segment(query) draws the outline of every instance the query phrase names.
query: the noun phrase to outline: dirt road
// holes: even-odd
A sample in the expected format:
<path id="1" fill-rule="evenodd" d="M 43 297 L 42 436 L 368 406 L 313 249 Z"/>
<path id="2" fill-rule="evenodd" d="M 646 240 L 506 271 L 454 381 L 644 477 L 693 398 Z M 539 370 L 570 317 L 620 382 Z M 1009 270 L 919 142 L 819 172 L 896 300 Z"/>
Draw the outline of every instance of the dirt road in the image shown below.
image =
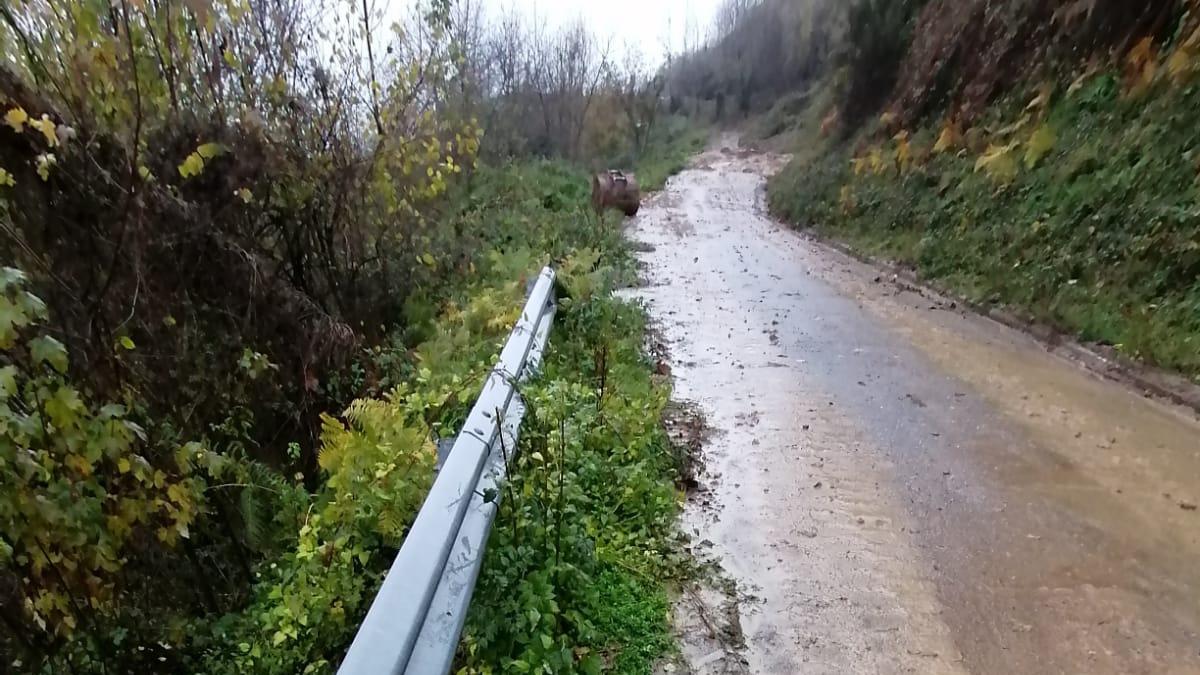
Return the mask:
<path id="1" fill-rule="evenodd" d="M 696 672 L 811 673 L 1200 673 L 1200 425 L 1193 414 L 1161 405 L 1092 375 L 1018 332 L 930 299 L 864 265 L 773 223 L 763 211 L 763 176 L 779 161 L 725 150 L 709 151 L 646 205 L 630 231 L 642 245 L 647 285 L 639 291 L 668 342 L 677 397 L 698 403 L 712 430 L 704 455 L 707 469 L 685 515 L 685 526 L 699 547 L 714 552 L 738 585 L 745 649 L 734 658 L 692 653 Z"/>

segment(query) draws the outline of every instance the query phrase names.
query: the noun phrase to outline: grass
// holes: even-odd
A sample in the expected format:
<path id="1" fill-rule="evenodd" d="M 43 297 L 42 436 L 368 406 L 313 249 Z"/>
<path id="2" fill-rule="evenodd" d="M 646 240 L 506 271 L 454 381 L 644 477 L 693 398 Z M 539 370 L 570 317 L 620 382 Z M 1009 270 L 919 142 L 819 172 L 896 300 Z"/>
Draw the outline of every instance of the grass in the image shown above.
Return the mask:
<path id="1" fill-rule="evenodd" d="M 460 673 L 648 673 L 660 658 L 676 650 L 669 622 L 669 587 L 696 568 L 679 543 L 675 523 L 680 509 L 677 459 L 660 421 L 671 392 L 643 351 L 647 320 L 641 308 L 611 295 L 633 264 L 629 246 L 609 220 L 599 220 L 589 210 L 586 171 L 558 162 L 537 162 L 484 171 L 463 199 L 463 231 L 481 230 L 519 268 L 531 268 L 536 260 L 549 258 L 557 267 L 561 289 L 560 306 L 540 376 L 523 388 L 522 396 L 529 407 L 474 597 L 458 659 Z M 637 165 L 661 183 L 689 157 L 700 132 L 684 127 L 660 141 L 652 161 Z"/>
<path id="2" fill-rule="evenodd" d="M 668 178 L 686 167 L 690 159 L 694 154 L 703 150 L 708 138 L 708 132 L 706 128 L 696 126 L 680 118 L 669 118 L 664 125 L 666 129 L 650 141 L 635 163 L 635 169 L 640 187 L 644 193 L 663 189 Z"/>
<path id="3" fill-rule="evenodd" d="M 811 149 L 769 183 L 772 211 L 790 221 L 844 241 L 866 253 L 893 259 L 977 302 L 1001 304 L 1087 341 L 1111 345 L 1128 356 L 1196 378 L 1200 377 L 1200 192 L 1196 187 L 1199 152 L 1193 131 L 1200 126 L 1200 88 L 1169 89 L 1165 85 L 1137 99 L 1125 96 L 1116 77 L 1097 74 L 1075 93 L 1059 92 L 1045 111 L 1024 111 L 1033 93 L 1023 93 L 997 103 L 951 153 L 931 153 L 941 128 L 936 122 L 910 135 L 911 164 L 900 167 L 897 141 L 866 130 L 845 144 L 813 140 Z M 1043 157 L 1025 155 L 1037 130 L 1049 130 L 1053 141 Z M 876 148 L 884 161 L 876 170 L 853 171 L 854 147 L 864 159 Z M 977 167 L 977 161 L 992 148 L 1019 144 L 999 162 Z"/>
<path id="4" fill-rule="evenodd" d="M 612 664 L 610 672 L 620 675 L 644 675 L 651 672 L 654 665 L 662 656 L 677 648 L 670 634 L 669 618 L 670 606 L 668 596 L 661 585 L 645 583 L 637 578 L 618 570 L 610 569 L 601 574 L 596 580 L 601 600 L 594 622 L 599 632 L 612 638 L 619 647 L 611 657 Z"/>

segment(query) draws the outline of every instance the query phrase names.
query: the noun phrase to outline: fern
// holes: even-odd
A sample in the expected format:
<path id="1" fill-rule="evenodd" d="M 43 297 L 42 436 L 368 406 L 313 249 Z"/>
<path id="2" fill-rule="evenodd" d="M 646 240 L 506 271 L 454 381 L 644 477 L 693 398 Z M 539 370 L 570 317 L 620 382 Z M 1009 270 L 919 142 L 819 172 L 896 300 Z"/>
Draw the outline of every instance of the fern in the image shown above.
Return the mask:
<path id="1" fill-rule="evenodd" d="M 276 542 L 273 533 L 290 530 L 296 511 L 289 503 L 287 496 L 296 492 L 297 488 L 288 483 L 282 475 L 265 464 L 245 459 L 241 464 L 243 487 L 239 495 L 238 504 L 244 538 L 247 546 L 258 553 L 265 553 L 273 549 Z"/>
<path id="2" fill-rule="evenodd" d="M 268 538 L 270 530 L 270 524 L 265 514 L 270 513 L 263 503 L 262 493 L 253 486 L 247 486 L 241 490 L 239 497 L 239 512 L 241 517 L 245 544 L 251 549 L 258 552 L 262 552 L 268 549 Z"/>

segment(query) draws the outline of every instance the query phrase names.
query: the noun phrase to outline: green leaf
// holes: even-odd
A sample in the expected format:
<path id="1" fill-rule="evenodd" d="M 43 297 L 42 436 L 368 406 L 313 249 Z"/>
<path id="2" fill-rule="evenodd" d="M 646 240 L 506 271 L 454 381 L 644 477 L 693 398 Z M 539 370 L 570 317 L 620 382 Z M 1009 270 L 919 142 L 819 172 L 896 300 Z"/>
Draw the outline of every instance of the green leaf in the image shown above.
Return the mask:
<path id="1" fill-rule="evenodd" d="M 45 336 L 39 336 L 29 341 L 28 346 L 34 364 L 45 362 L 60 373 L 66 373 L 68 366 L 68 356 L 65 346 L 53 337 Z"/>
<path id="2" fill-rule="evenodd" d="M 7 349 L 11 348 L 16 339 L 18 329 L 28 325 L 29 321 L 27 314 L 18 306 L 9 301 L 7 297 L 0 296 L 0 349 Z"/>
<path id="3" fill-rule="evenodd" d="M 579 667 L 580 671 L 586 675 L 600 675 L 603 671 L 603 661 L 599 655 L 595 654 L 589 654 L 580 661 Z"/>
<path id="4" fill-rule="evenodd" d="M 17 303 L 28 315 L 34 319 L 44 320 L 48 315 L 47 308 L 44 302 L 41 298 L 26 291 L 22 291 L 17 297 Z"/>
<path id="5" fill-rule="evenodd" d="M 122 417 L 125 415 L 126 411 L 125 407 L 120 404 L 109 403 L 101 407 L 97 415 L 97 419 L 104 421 Z"/>
<path id="6" fill-rule="evenodd" d="M 70 387 L 63 385 L 56 390 L 52 397 L 46 400 L 44 406 L 48 416 L 56 428 L 61 431 L 74 425 L 80 414 L 87 410 L 77 391 Z"/>
<path id="7" fill-rule="evenodd" d="M 18 372 L 15 366 L 9 365 L 0 368 L 0 400 L 6 400 L 17 393 L 17 386 L 16 379 Z"/>
<path id="8" fill-rule="evenodd" d="M 118 341 L 120 347 L 126 350 L 131 350 L 135 349 L 135 344 L 132 339 L 127 336 L 121 336 Z"/>

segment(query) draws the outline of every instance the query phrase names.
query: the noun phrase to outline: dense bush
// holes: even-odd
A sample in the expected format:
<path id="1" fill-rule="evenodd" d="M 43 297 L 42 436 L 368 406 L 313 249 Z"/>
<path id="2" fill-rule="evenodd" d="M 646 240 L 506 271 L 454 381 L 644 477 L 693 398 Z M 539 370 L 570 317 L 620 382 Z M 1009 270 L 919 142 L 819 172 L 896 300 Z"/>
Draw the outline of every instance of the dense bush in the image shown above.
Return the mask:
<path id="1" fill-rule="evenodd" d="M 4 261 L 29 274 L 28 289 L 46 302 L 38 312 L 40 353 L 5 345 L 4 367 L 24 369 L 14 389 L 65 395 L 61 404 L 11 396 L 10 453 L 47 452 L 38 472 L 5 473 L 3 491 L 15 500 L 2 528 L 11 563 L 0 568 L 0 604 L 10 628 L 0 639 L 0 655 L 12 661 L 83 670 L 99 661 L 135 671 L 145 663 L 171 668 L 191 616 L 218 616 L 242 607 L 257 592 L 259 562 L 287 551 L 297 509 L 320 491 L 331 468 L 316 461 L 321 412 L 339 409 L 379 377 L 362 349 L 399 326 L 404 301 L 419 287 L 458 271 L 440 257 L 457 235 L 429 224 L 453 177 L 472 165 L 480 131 L 467 120 L 422 112 L 450 94 L 449 6 L 438 2 L 410 26 L 423 53 L 420 62 L 401 54 L 364 63 L 354 43 L 372 35 L 370 15 L 328 23 L 315 5 L 303 8 L 271 0 L 170 3 L 42 0 L 0 7 L 0 215 Z M 50 498 L 78 506 L 57 512 L 27 511 Z M 56 351 L 51 371 L 38 364 L 51 343 Z M 327 29 L 348 39 L 330 43 Z"/>
<path id="2" fill-rule="evenodd" d="M 526 153 L 580 157 L 602 137 L 611 154 L 588 159 L 640 163 L 645 152 L 664 154 L 651 173 L 664 180 L 696 138 L 685 124 L 659 116 L 652 74 L 585 58 L 549 79 L 525 70 L 514 80 L 494 79 L 484 45 L 513 46 L 475 33 L 479 17 L 448 0 L 424 0 L 384 38 L 381 14 L 365 4 L 279 0 L 32 0 L 0 5 L 0 373 L 0 620 L 0 663 L 19 672 L 327 672 L 337 662 L 430 483 L 433 438 L 454 430 L 520 308 L 526 276 L 555 261 L 600 285 L 578 308 L 611 304 L 600 291 L 630 273 L 617 226 L 584 209 L 588 187 L 585 171 Z M 629 481 L 650 500 L 645 518 L 659 523 L 670 508 L 669 468 L 658 458 L 654 427 L 580 420 L 599 454 L 602 429 L 620 428 L 639 455 Z M 614 305 L 602 315 L 570 329 L 622 334 L 613 361 L 636 371 L 637 318 Z M 544 142 L 504 123 L 550 88 L 556 108 Z M 502 640 L 469 659 L 476 667 L 518 658 L 524 648 Z M 614 587 L 660 589 L 657 579 L 632 580 L 575 556 L 573 565 L 613 579 Z M 506 141 L 487 148 L 492 167 L 476 167 L 484 134 L 479 119 L 494 122 Z M 539 44 L 546 59 L 556 44 L 593 44 L 588 33 L 567 33 Z M 558 597 L 566 608 L 601 609 L 572 588 Z M 582 649 L 616 634 L 582 632 L 569 638 Z M 596 508 L 590 492 L 574 508 Z"/>

